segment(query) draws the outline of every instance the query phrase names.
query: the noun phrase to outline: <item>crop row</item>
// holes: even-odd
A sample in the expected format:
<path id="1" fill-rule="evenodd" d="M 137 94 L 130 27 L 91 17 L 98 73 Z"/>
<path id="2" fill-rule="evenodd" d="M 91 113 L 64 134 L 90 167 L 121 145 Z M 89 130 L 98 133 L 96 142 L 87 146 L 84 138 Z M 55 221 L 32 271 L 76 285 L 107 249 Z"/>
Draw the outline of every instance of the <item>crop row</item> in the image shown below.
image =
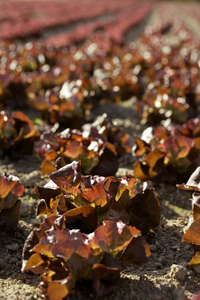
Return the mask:
<path id="1" fill-rule="evenodd" d="M 139 19 L 144 18 L 151 7 L 133 3 L 137 9 L 137 17 L 132 18 L 128 1 L 127 8 L 119 14 L 112 40 L 110 34 L 94 36 L 81 45 L 60 49 L 49 47 L 41 41 L 17 44 L 5 42 L 1 49 L 0 129 L 1 157 L 8 155 L 15 158 L 25 154 L 31 154 L 37 140 L 37 153 L 43 158 L 42 173 L 49 174 L 50 181 L 43 187 L 34 187 L 38 198 L 37 216 L 46 215 L 47 217 L 40 227 L 32 232 L 25 243 L 23 254 L 23 270 L 31 269 L 34 273 L 41 273 L 42 291 L 47 299 L 54 299 L 56 293 L 58 299 L 65 297 L 77 282 L 92 280 L 95 296 L 102 297 L 106 291 L 106 282 L 119 277 L 120 271 L 128 264 L 139 264 L 145 262 L 151 253 L 142 234 L 147 234 L 159 225 L 160 215 L 160 206 L 154 191 L 144 183 L 140 191 L 137 187 L 137 180 L 152 181 L 185 180 L 192 173 L 191 177 L 186 184 L 179 185 L 179 188 L 194 190 L 192 205 L 192 223 L 182 240 L 194 244 L 196 254 L 190 263 L 191 267 L 200 265 L 199 243 L 199 191 L 199 169 L 195 170 L 199 166 L 200 136 L 200 123 L 198 117 L 200 94 L 200 75 L 199 71 L 200 49 L 192 34 L 177 13 L 167 6 L 170 17 L 166 13 L 166 6 L 161 5 L 158 10 L 162 18 L 147 27 L 139 42 L 123 47 L 116 42 L 121 43 L 122 34 Z M 131 137 L 109 121 L 105 115 L 93 120 L 91 110 L 102 103 L 126 101 L 134 96 L 136 98 L 134 106 L 142 125 L 150 126 L 138 137 L 133 132 L 134 146 L 132 149 Z M 18 178 L 4 174 L 0 179 L 0 226 L 12 231 L 18 220 L 20 204 L 19 198 L 24 190 Z M 137 161 L 133 167 L 135 177 L 128 175 L 119 178 L 115 177 L 119 160 L 126 152 L 131 153 Z M 21 112 L 16 110 L 24 107 L 41 111 L 41 117 L 49 126 L 49 131 L 37 132 L 29 118 Z M 82 27 L 81 36 L 86 36 L 88 23 Z M 108 29 L 107 33 L 111 32 L 108 24 L 99 24 Z M 171 24 L 176 16 L 176 25 Z M 167 39 L 169 31 L 171 39 Z"/>
<path id="2" fill-rule="evenodd" d="M 65 33 L 57 34 L 45 40 L 45 44 L 48 46 L 55 46 L 59 47 L 64 46 L 68 46 L 72 43 L 85 40 L 86 37 L 92 33 L 98 34 L 97 30 L 101 32 L 106 37 L 111 39 L 115 42 L 120 43 L 124 43 L 125 34 L 132 28 L 143 21 L 147 16 L 152 8 L 152 4 L 148 4 L 148 3 L 141 5 L 139 3 L 135 4 L 130 7 L 121 9 L 120 12 L 113 17 L 108 19 L 97 21 L 99 20 L 92 21 L 88 23 L 79 25 L 71 32 Z"/>
<path id="3" fill-rule="evenodd" d="M 141 4 L 137 2 L 129 1 L 123 2 L 109 1 L 109 3 L 102 1 L 96 4 L 93 0 L 83 2 L 76 0 L 78 1 L 68 2 L 59 1 L 58 3 L 53 2 L 49 6 L 47 2 L 40 2 L 34 3 L 21 1 L 18 5 L 16 2 L 7 2 L 5 5 L 0 3 L 2 7 L 1 14 L 1 31 L 0 38 L 12 40 L 14 38 L 24 38 L 35 35 L 40 36 L 44 33 L 45 30 L 55 30 L 56 28 L 69 27 L 74 24 L 75 32 L 71 32 L 59 35 L 58 40 L 55 37 L 46 42 L 49 43 L 55 40 L 60 45 L 63 38 L 67 41 L 73 37 L 75 41 L 80 38 L 83 39 L 89 34 L 99 28 L 106 27 L 109 36 L 112 32 L 111 28 L 116 27 L 116 31 L 120 30 L 119 36 L 122 40 L 122 35 L 129 27 L 134 25 L 143 19 L 147 14 L 152 6 L 151 4 Z M 110 22 L 98 22 L 98 18 L 103 16 L 106 20 L 106 15 L 115 17 L 115 20 Z M 81 25 L 77 28 L 76 23 L 81 21 Z M 116 32 L 112 35 L 116 38 Z M 68 41 L 65 45 L 69 45 Z"/>

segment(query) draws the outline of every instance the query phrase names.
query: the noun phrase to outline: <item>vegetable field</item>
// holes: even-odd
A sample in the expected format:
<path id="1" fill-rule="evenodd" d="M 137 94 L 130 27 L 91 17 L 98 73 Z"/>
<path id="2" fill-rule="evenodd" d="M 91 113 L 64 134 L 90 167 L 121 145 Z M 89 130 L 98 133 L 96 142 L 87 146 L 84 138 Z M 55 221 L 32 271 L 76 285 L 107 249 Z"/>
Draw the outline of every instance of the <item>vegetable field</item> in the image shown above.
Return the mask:
<path id="1" fill-rule="evenodd" d="M 50 300 L 74 299 L 139 300 L 200 300 L 200 31 L 200 4 L 196 2 L 165 2 L 124 0 L 97 1 L 91 0 L 55 0 L 21 1 L 0 1 L 0 299 L 23 300 L 43 299 Z"/>

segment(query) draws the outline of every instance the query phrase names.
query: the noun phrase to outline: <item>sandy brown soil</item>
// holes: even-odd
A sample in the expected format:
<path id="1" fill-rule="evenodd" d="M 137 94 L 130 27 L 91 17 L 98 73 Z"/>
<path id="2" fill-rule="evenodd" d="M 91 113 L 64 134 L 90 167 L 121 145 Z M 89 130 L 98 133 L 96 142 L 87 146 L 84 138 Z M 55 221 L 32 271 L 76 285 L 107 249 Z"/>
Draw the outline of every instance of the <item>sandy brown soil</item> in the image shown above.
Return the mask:
<path id="1" fill-rule="evenodd" d="M 178 300 L 189 299 L 200 290 L 200 274 L 194 270 L 189 269 L 188 264 L 193 255 L 193 251 L 191 245 L 180 242 L 187 225 L 191 209 L 190 196 L 190 192 L 181 191 L 177 189 L 175 185 L 169 185 L 162 184 L 153 186 L 160 201 L 162 214 L 160 226 L 152 233 L 145 237 L 150 246 L 152 254 L 149 259 L 147 264 L 140 267 L 134 266 L 129 266 L 121 273 L 121 277 L 118 282 L 114 282 L 109 291 L 109 296 L 105 299 L 110 300 L 132 299 L 143 300 Z M 0 299 L 5 300 L 27 300 L 42 299 L 39 284 L 40 280 L 38 275 L 35 275 L 30 272 L 21 273 L 21 255 L 24 242 L 29 232 L 41 222 L 35 218 L 35 208 L 37 200 L 31 189 L 36 185 L 43 185 L 47 179 L 41 177 L 40 170 L 40 165 L 41 161 L 35 153 L 34 156 L 27 156 L 16 162 L 6 158 L 0 161 L 0 173 L 5 172 L 16 175 L 20 178 L 20 182 L 27 188 L 22 198 L 22 202 L 21 215 L 18 229 L 14 232 L 8 233 L 2 233 L 0 236 Z M 123 124 L 126 131 L 133 134 L 142 130 L 137 116 L 132 109 L 132 100 L 122 105 L 110 104 L 97 109 L 99 114 L 105 112 L 120 125 Z M 88 299 L 93 297 L 92 290 L 89 290 L 84 287 L 78 287 L 72 291 L 68 299 Z M 133 159 L 129 156 L 125 156 L 120 162 L 120 168 L 117 175 L 124 175 L 126 171 L 132 174 L 133 164 Z"/>

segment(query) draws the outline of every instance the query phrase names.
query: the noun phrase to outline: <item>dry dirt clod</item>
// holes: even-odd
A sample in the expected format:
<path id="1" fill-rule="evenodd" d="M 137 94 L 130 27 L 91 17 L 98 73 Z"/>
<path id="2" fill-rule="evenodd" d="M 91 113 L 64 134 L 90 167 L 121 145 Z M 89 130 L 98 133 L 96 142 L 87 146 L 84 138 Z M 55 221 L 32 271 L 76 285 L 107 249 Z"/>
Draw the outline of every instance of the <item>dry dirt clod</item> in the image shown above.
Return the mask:
<path id="1" fill-rule="evenodd" d="M 184 267 L 179 265 L 173 264 L 171 267 L 171 269 L 170 276 L 175 279 L 182 281 L 184 280 L 187 274 L 187 269 Z"/>

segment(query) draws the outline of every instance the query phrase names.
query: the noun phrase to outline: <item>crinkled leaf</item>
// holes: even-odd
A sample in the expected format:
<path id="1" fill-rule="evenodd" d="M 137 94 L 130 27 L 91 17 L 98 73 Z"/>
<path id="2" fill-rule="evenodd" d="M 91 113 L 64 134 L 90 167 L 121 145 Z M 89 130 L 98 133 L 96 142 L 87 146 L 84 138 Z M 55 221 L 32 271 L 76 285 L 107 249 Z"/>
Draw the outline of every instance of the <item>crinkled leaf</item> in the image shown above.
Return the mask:
<path id="1" fill-rule="evenodd" d="M 118 202 L 112 199 L 113 200 L 109 201 L 107 210 L 101 214 L 99 212 L 99 219 L 102 220 L 108 220 L 117 221 L 121 220 L 123 223 L 128 224 L 130 223 L 130 213 L 127 211 L 125 207 L 124 207 Z"/>
<path id="2" fill-rule="evenodd" d="M 58 282 L 50 282 L 48 285 L 47 291 L 44 293 L 48 300 L 61 300 L 68 295 L 69 291 L 65 284 L 62 284 Z M 42 280 L 44 281 L 44 276 L 42 276 Z"/>
<path id="3" fill-rule="evenodd" d="M 16 226 L 17 228 L 20 212 L 21 202 L 22 201 L 17 198 L 22 195 L 25 190 L 25 189 L 19 182 L 19 178 L 15 176 L 4 174 L 2 175 L 4 176 L 0 176 L 0 229 L 9 230 L 14 230 Z"/>
<path id="4" fill-rule="evenodd" d="M 141 236 L 136 236 L 138 237 L 134 237 L 122 253 L 121 251 L 117 256 L 123 266 L 125 266 L 129 264 L 133 264 L 140 265 L 143 263 L 147 262 L 147 258 L 151 255 L 150 249 L 144 238 Z"/>
<path id="5" fill-rule="evenodd" d="M 19 183 L 19 179 L 18 177 L 5 174 L 2 176 L 0 176 L 0 211 L 4 210 L 2 209 L 7 209 L 12 207 L 15 203 L 17 201 L 18 197 L 22 195 L 25 190 L 25 188 Z"/>
<path id="6" fill-rule="evenodd" d="M 137 193 L 137 191 L 135 185 L 134 185 L 137 180 L 137 179 L 130 175 L 126 175 L 126 176 L 120 178 L 112 177 L 107 177 L 104 182 L 103 185 L 105 190 L 110 194 L 113 199 L 114 197 L 116 201 L 121 201 L 119 202 L 124 204 L 124 206 L 125 206 L 130 203 L 130 198 L 134 197 Z"/>
<path id="7" fill-rule="evenodd" d="M 193 190 L 199 192 L 200 192 L 200 167 L 197 167 L 195 171 L 192 174 L 186 184 L 181 184 L 177 185 L 179 188 L 187 190 Z"/>
<path id="8" fill-rule="evenodd" d="M 19 178 L 17 177 L 12 176 L 5 174 L 3 175 L 5 176 L 0 176 L 0 198 L 4 198 L 9 194 L 12 189 L 16 184 L 17 182 L 18 184 Z"/>
<path id="9" fill-rule="evenodd" d="M 105 252 L 109 252 L 114 256 L 120 251 L 126 247 L 129 244 L 133 237 L 141 234 L 141 232 L 135 228 L 134 229 L 130 226 L 126 226 L 125 224 L 120 221 L 117 222 L 105 220 L 102 225 L 95 230 L 95 234 L 91 242 L 90 243 L 93 249 L 100 249 L 104 251 Z"/>
<path id="10" fill-rule="evenodd" d="M 193 267 L 198 266 L 196 265 L 200 266 L 200 252 L 196 252 L 195 256 L 194 256 L 190 262 L 190 266 Z"/>
<path id="11" fill-rule="evenodd" d="M 177 143 L 178 141 L 179 150 L 178 154 L 176 158 L 176 160 L 179 160 L 181 158 L 187 157 L 192 147 L 194 147 L 194 142 L 192 138 L 184 136 L 181 136 L 179 137 Z"/>
<path id="12" fill-rule="evenodd" d="M 191 243 L 196 245 L 200 245 L 200 219 L 196 219 L 190 226 L 186 232 L 183 236 L 182 239 L 183 242 L 186 242 Z"/>
<path id="13" fill-rule="evenodd" d="M 93 174 L 97 174 L 101 176 L 110 176 L 115 175 L 118 169 L 118 163 L 116 150 L 114 146 L 110 143 L 107 142 L 102 155 L 101 154 L 100 160 L 97 166 L 94 167 L 91 173 Z"/>
<path id="14" fill-rule="evenodd" d="M 141 156 L 150 151 L 151 149 L 150 144 L 147 143 L 143 140 L 139 138 L 135 137 L 134 139 L 135 143 L 134 147 L 132 149 L 132 153 L 133 151 L 136 156 Z"/>
<path id="15" fill-rule="evenodd" d="M 149 153 L 145 159 L 146 164 L 150 167 L 149 168 L 148 172 L 149 178 L 153 178 L 160 174 L 162 172 L 164 159 L 164 153 L 159 151 L 154 151 L 156 152 Z M 136 178 L 138 178 L 137 175 Z"/>
<path id="16" fill-rule="evenodd" d="M 198 205 L 194 204 L 193 207 L 193 217 L 195 221 L 197 219 L 200 218 L 200 205 Z M 199 194 L 199 198 L 200 200 L 200 196 Z"/>
<path id="17" fill-rule="evenodd" d="M 74 288 L 76 281 L 75 277 L 65 268 L 63 268 L 60 264 L 55 265 L 54 264 L 49 266 L 49 267 L 46 271 L 41 277 L 41 285 L 42 291 L 46 298 L 50 300 L 61 300 L 66 296 L 68 295 L 69 291 L 73 288 Z"/>
<path id="18" fill-rule="evenodd" d="M 128 209 L 130 212 L 131 219 L 129 223 L 133 226 L 135 226 L 144 232 L 147 232 L 154 229 L 159 225 L 160 221 L 160 205 L 158 200 L 153 190 L 154 189 L 147 189 L 143 191 L 145 192 L 138 193 L 133 199 L 132 197 L 132 202 Z"/>
<path id="19" fill-rule="evenodd" d="M 97 227 L 97 213 L 95 207 L 85 205 L 78 208 L 71 209 L 64 213 L 63 215 L 65 218 L 65 222 L 67 227 L 70 228 L 74 228 L 81 229 L 82 232 L 87 233 L 94 231 Z"/>
<path id="20" fill-rule="evenodd" d="M 41 242 L 41 238 L 39 242 L 43 245 L 45 245 L 45 249 L 49 249 L 51 248 L 51 253 L 52 257 L 54 256 L 63 258 L 67 261 L 71 256 L 74 252 L 84 258 L 89 259 L 89 258 L 92 254 L 91 248 L 87 242 L 86 241 L 86 235 L 82 233 L 81 233 L 77 230 L 70 230 L 72 231 L 65 229 L 67 230 L 52 231 L 48 236 L 48 237 Z M 35 250 L 39 249 L 40 254 L 42 250 L 42 249 L 38 247 Z M 48 254 L 48 250 L 47 251 L 47 256 Z"/>
<path id="21" fill-rule="evenodd" d="M 33 273 L 38 274 L 40 274 L 44 272 L 46 267 L 47 267 L 46 263 L 45 262 L 42 258 L 41 254 L 37 253 L 33 253 L 35 254 L 32 254 L 28 261 L 26 263 L 23 269 L 23 271 L 28 270 L 26 269 L 31 269 Z"/>
<path id="22" fill-rule="evenodd" d="M 92 204 L 93 203 L 97 206 L 105 206 L 107 203 L 107 194 L 104 189 L 102 183 L 98 183 L 94 186 L 90 187 L 92 188 L 86 192 L 81 194 L 82 197 Z"/>
<path id="23" fill-rule="evenodd" d="M 41 169 L 42 175 L 49 174 L 50 174 L 56 170 L 54 165 L 49 161 L 43 161 L 41 165 Z"/>
<path id="24" fill-rule="evenodd" d="M 42 237 L 46 237 L 46 231 L 51 230 L 49 229 L 53 226 L 58 229 L 63 229 L 66 227 L 65 226 L 62 222 L 59 217 L 55 216 L 51 216 L 51 217 L 46 218 L 44 222 L 40 225 L 39 229 L 36 229 L 30 233 L 25 242 L 24 245 L 22 253 L 22 271 L 24 270 L 29 259 L 32 255 L 33 255 L 31 251 L 34 247 L 36 245 L 37 245 Z"/>
<path id="25" fill-rule="evenodd" d="M 139 160 L 138 160 L 135 165 L 134 168 L 134 176 L 140 180 L 142 181 L 146 181 L 149 180 L 149 176 L 148 171 L 149 171 L 149 167 L 146 163 L 145 161 Z"/>
<path id="26" fill-rule="evenodd" d="M 44 187 L 40 187 L 38 186 L 34 188 L 34 193 L 37 194 L 40 199 L 45 199 L 45 200 L 47 203 L 48 204 L 50 200 L 50 198 L 53 198 L 60 194 L 62 191 L 53 181 L 49 181 Z"/>
<path id="27" fill-rule="evenodd" d="M 31 137 L 35 134 L 35 129 L 33 124 L 29 118 L 25 114 L 20 111 L 16 111 L 12 113 L 12 117 L 16 120 L 15 121 L 20 123 L 21 125 L 19 133 L 19 137 L 22 138 L 27 139 Z"/>
<path id="28" fill-rule="evenodd" d="M 12 113 L 7 111 L 1 111 L 0 118 L 0 133 L 1 149 L 0 156 L 3 156 L 5 154 L 10 155 L 15 158 L 20 158 L 24 154 L 30 154 L 33 150 L 34 140 L 36 133 L 34 126 L 31 121 L 26 115 L 19 111 L 13 112 Z"/>
<path id="29" fill-rule="evenodd" d="M 106 286 L 105 287 L 105 282 L 111 282 L 116 279 L 119 279 L 122 268 L 118 260 L 109 253 L 105 252 L 104 255 L 103 259 L 100 264 L 95 264 L 93 267 L 93 287 L 95 294 L 96 298 L 100 298 L 105 296 L 108 292 L 108 290 Z"/>
<path id="30" fill-rule="evenodd" d="M 78 188 L 77 187 L 79 186 L 81 178 L 81 172 L 80 174 L 81 167 L 80 162 L 73 161 L 72 163 L 65 166 L 54 172 L 49 176 L 51 180 L 63 190 L 68 193 L 76 195 L 80 192 Z"/>

